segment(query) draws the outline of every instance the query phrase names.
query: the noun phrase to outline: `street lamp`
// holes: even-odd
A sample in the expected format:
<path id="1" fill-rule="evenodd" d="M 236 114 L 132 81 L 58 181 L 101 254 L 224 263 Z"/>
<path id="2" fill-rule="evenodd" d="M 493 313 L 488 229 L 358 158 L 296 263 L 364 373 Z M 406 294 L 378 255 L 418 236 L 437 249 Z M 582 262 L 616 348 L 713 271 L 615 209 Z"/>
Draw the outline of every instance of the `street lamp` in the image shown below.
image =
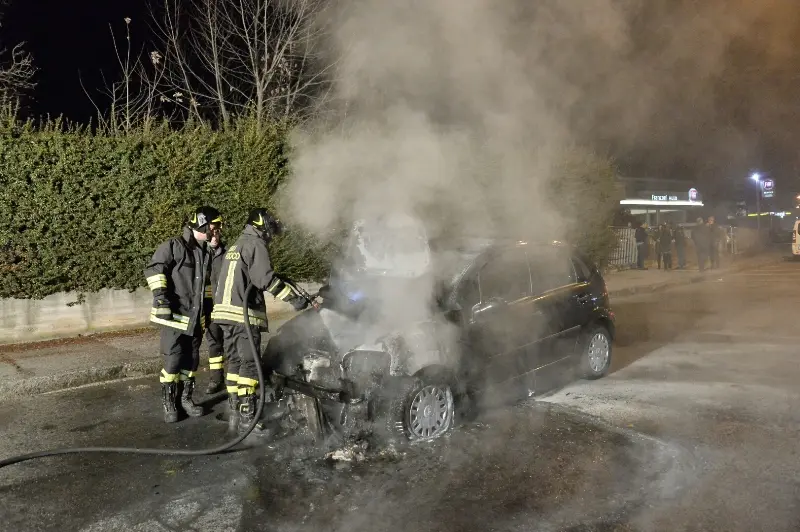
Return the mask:
<path id="1" fill-rule="evenodd" d="M 760 234 L 761 225 L 760 222 L 760 208 L 761 186 L 760 177 L 761 177 L 759 173 L 752 173 L 751 178 L 756 182 L 757 202 L 757 228 Z"/>

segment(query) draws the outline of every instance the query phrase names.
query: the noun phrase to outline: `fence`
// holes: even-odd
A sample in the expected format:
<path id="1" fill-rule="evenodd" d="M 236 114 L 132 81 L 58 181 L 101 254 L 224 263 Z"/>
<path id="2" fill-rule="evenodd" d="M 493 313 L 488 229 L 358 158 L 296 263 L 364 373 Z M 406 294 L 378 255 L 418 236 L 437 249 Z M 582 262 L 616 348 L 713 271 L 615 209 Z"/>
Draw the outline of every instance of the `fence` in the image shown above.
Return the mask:
<path id="1" fill-rule="evenodd" d="M 618 244 L 609 257 L 609 266 L 618 269 L 625 269 L 635 267 L 637 258 L 637 248 L 635 238 L 635 229 L 624 227 L 613 227 L 612 229 L 617 239 Z"/>

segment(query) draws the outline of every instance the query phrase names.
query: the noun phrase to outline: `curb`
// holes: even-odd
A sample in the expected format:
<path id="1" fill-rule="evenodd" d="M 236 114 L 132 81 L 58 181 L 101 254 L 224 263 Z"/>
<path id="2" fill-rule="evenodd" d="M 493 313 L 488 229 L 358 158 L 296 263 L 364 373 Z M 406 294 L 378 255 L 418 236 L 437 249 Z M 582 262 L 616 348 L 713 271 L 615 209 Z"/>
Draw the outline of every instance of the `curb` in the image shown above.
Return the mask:
<path id="1" fill-rule="evenodd" d="M 163 363 L 160 357 L 153 358 L 135 362 L 100 368 L 91 368 L 65 373 L 25 379 L 6 384 L 0 384 L 0 401 L 22 396 L 29 396 L 69 389 L 75 387 L 133 377 L 143 377 L 157 375 L 161 370 Z"/>

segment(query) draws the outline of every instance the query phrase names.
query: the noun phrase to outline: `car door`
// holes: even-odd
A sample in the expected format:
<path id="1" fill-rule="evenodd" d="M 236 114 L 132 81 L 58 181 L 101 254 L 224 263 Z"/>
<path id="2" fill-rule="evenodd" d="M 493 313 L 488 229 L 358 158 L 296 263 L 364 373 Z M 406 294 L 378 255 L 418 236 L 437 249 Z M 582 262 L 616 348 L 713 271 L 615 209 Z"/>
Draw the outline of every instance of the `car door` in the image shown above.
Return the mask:
<path id="1" fill-rule="evenodd" d="M 472 379 L 479 388 L 493 387 L 513 379 L 531 370 L 524 355 L 530 341 L 527 327 L 530 320 L 525 315 L 531 311 L 531 292 L 530 273 L 524 251 L 517 249 L 509 249 L 489 259 L 478 272 L 477 279 L 480 301 L 471 308 L 470 331 L 470 343 L 473 348 L 473 362 Z"/>
<path id="2" fill-rule="evenodd" d="M 563 362 L 567 363 L 574 353 L 579 333 L 579 316 L 576 312 L 581 291 L 573 264 L 568 253 L 561 249 L 552 250 L 548 249 L 540 252 L 529 252 L 530 269 L 532 276 L 532 288 L 537 305 L 546 318 L 546 321 L 536 354 L 535 366 L 538 371 Z M 542 388 L 537 374 L 537 392 Z M 554 372 L 564 371 L 553 367 Z"/>

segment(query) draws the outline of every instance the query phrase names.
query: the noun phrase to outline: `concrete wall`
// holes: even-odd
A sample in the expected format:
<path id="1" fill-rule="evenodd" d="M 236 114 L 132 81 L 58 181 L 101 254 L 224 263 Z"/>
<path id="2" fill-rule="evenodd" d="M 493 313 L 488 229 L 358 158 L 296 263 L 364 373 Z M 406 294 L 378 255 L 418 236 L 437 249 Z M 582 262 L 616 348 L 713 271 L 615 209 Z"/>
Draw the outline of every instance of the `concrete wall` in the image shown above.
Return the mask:
<path id="1" fill-rule="evenodd" d="M 0 299 L 0 345 L 73 337 L 107 331 L 121 330 L 148 326 L 152 297 L 148 289 L 140 289 L 134 292 L 115 290 L 102 290 L 98 293 L 86 294 L 84 303 L 77 304 L 78 295 L 73 293 L 61 293 L 52 295 L 40 300 L 14 299 Z M 272 316 L 293 312 L 292 307 L 267 295 L 268 313 Z M 312 293 L 320 289 L 318 284 L 301 284 L 300 286 Z"/>

